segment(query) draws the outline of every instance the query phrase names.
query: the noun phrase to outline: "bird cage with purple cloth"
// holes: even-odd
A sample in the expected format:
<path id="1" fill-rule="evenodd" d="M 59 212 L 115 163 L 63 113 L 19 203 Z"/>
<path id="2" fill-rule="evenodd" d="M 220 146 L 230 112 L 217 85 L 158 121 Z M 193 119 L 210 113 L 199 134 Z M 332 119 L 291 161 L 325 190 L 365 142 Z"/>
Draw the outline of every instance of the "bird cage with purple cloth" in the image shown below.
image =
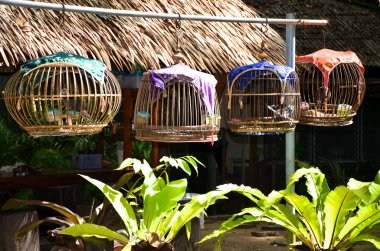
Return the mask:
<path id="1" fill-rule="evenodd" d="M 326 126 L 343 126 L 353 124 L 353 118 L 356 114 L 362 102 L 365 91 L 364 68 L 361 62 L 354 52 L 348 51 L 345 52 L 323 49 L 314 53 L 296 58 L 296 70 L 300 79 L 301 97 L 302 99 L 300 123 L 305 125 Z"/>
<path id="2" fill-rule="evenodd" d="M 182 64 L 176 64 L 169 67 L 157 70 L 151 70 L 143 75 L 137 97 L 134 116 L 134 125 L 136 132 L 136 136 L 137 140 L 168 142 L 212 142 L 218 140 L 217 136 L 220 128 L 220 113 L 218 100 L 215 89 L 217 81 L 213 75 L 194 70 Z"/>
<path id="3" fill-rule="evenodd" d="M 300 112 L 300 104 L 299 81 L 296 73 L 291 67 L 270 64 L 264 59 L 257 63 L 245 66 L 234 68 L 228 75 L 228 88 L 227 123 L 229 128 L 234 132 L 244 134 L 262 134 L 288 132 L 294 130 L 299 118 Z"/>
<path id="4" fill-rule="evenodd" d="M 63 52 L 54 54 L 26 62 L 17 73 L 13 75 L 6 85 L 4 92 L 4 98 L 7 109 L 18 124 L 30 134 L 35 137 L 42 136 L 54 136 L 71 135 L 92 134 L 100 132 L 113 118 L 119 109 L 121 102 L 121 90 L 117 80 L 102 62 Z"/>

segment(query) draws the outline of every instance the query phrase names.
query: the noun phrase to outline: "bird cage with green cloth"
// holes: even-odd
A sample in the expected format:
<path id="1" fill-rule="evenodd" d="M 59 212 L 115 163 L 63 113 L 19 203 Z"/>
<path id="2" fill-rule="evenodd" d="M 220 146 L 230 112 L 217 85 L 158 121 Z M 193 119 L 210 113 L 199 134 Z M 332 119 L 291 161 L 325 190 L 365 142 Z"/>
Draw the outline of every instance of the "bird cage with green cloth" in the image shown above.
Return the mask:
<path id="1" fill-rule="evenodd" d="M 216 92 L 216 88 L 217 81 L 213 75 L 197 71 L 181 63 L 178 63 L 162 69 L 156 70 L 151 70 L 143 74 L 137 97 L 134 116 L 134 125 L 136 132 L 136 138 L 139 140 L 165 142 L 212 142 L 218 140 L 217 136 L 220 128 L 220 113 L 218 100 Z"/>
<path id="2" fill-rule="evenodd" d="M 300 113 L 300 104 L 299 81 L 296 73 L 294 69 L 290 67 L 279 65 L 274 65 L 268 62 L 265 54 L 260 62 L 254 64 L 238 67 L 232 70 L 228 75 L 228 87 L 227 94 L 228 98 L 226 123 L 232 132 L 243 134 L 251 134 L 258 135 L 263 134 L 288 132 L 294 130 L 298 121 Z"/>
<path id="3" fill-rule="evenodd" d="M 14 74 L 8 82 L 4 91 L 4 98 L 7 109 L 18 124 L 30 134 L 35 137 L 42 136 L 56 136 L 90 134 L 98 133 L 111 121 L 119 109 L 121 102 L 121 90 L 117 80 L 102 62 L 63 52 L 53 54 L 26 62 L 19 71 Z"/>
<path id="4" fill-rule="evenodd" d="M 319 126 L 343 126 L 353 124 L 353 118 L 356 114 L 362 102 L 365 91 L 364 68 L 361 62 L 355 53 L 350 51 L 335 51 L 327 49 L 323 49 L 308 55 L 296 57 L 296 69 L 300 79 L 301 96 L 302 100 L 301 111 L 300 124 Z"/>

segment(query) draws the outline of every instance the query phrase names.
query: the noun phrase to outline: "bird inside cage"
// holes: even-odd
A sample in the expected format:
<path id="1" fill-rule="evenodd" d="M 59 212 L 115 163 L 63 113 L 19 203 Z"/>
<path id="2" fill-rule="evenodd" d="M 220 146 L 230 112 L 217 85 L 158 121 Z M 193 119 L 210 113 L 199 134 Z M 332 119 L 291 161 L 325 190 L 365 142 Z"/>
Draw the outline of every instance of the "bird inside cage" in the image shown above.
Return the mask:
<path id="1" fill-rule="evenodd" d="M 57 125 L 63 125 L 68 124 L 66 125 L 72 126 L 72 117 L 73 113 L 71 112 L 66 113 L 61 111 L 60 109 L 54 108 L 49 108 L 46 114 L 46 120 L 51 123 L 56 122 L 59 124 Z"/>
<path id="2" fill-rule="evenodd" d="M 84 102 L 82 102 L 80 98 L 74 98 L 72 97 L 68 98 L 62 98 L 62 109 L 56 108 L 60 106 L 53 103 L 52 107 L 48 108 L 48 110 L 45 117 L 48 122 L 56 122 L 60 125 L 66 125 L 72 126 L 73 123 L 84 122 L 84 123 L 91 122 L 91 119 Z M 64 88 L 60 91 L 60 95 L 68 96 L 69 94 L 68 89 Z"/>
<path id="3" fill-rule="evenodd" d="M 274 118 L 291 119 L 294 117 L 294 110 L 295 110 L 293 105 L 284 105 L 286 106 L 280 105 L 268 105 L 267 108 L 273 112 L 274 116 Z"/>

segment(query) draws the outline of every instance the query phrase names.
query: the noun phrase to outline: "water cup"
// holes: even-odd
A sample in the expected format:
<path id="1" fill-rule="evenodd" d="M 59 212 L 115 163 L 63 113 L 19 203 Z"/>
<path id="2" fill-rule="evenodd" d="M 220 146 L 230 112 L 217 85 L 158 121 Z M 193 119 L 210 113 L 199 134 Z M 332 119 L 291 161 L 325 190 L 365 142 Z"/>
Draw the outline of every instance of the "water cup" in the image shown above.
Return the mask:
<path id="1" fill-rule="evenodd" d="M 338 107 L 336 115 L 339 116 L 347 116 L 350 112 L 352 108 L 352 106 L 351 105 L 343 104 L 339 104 Z"/>

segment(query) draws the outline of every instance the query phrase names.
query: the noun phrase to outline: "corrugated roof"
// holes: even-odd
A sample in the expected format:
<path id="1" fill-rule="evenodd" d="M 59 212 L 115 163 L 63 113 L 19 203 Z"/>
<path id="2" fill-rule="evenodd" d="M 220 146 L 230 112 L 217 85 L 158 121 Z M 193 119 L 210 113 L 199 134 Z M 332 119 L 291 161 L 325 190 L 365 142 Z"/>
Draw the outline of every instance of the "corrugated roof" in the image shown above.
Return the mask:
<path id="1" fill-rule="evenodd" d="M 296 53 L 299 55 L 311 53 L 324 47 L 323 31 L 325 31 L 325 47 L 330 49 L 343 51 L 350 50 L 355 52 L 362 61 L 365 66 L 372 66 L 376 67 L 380 66 L 380 12 L 375 10 L 334 0 L 294 0 L 286 1 L 276 0 L 272 1 L 262 0 L 244 0 L 245 3 L 256 8 L 258 12 L 265 16 L 285 18 L 287 12 L 292 12 L 296 13 L 298 18 L 329 19 L 329 25 L 325 27 L 318 27 L 312 26 L 304 27 L 297 27 Z M 285 35 L 283 27 L 272 26 L 284 36 Z"/>

